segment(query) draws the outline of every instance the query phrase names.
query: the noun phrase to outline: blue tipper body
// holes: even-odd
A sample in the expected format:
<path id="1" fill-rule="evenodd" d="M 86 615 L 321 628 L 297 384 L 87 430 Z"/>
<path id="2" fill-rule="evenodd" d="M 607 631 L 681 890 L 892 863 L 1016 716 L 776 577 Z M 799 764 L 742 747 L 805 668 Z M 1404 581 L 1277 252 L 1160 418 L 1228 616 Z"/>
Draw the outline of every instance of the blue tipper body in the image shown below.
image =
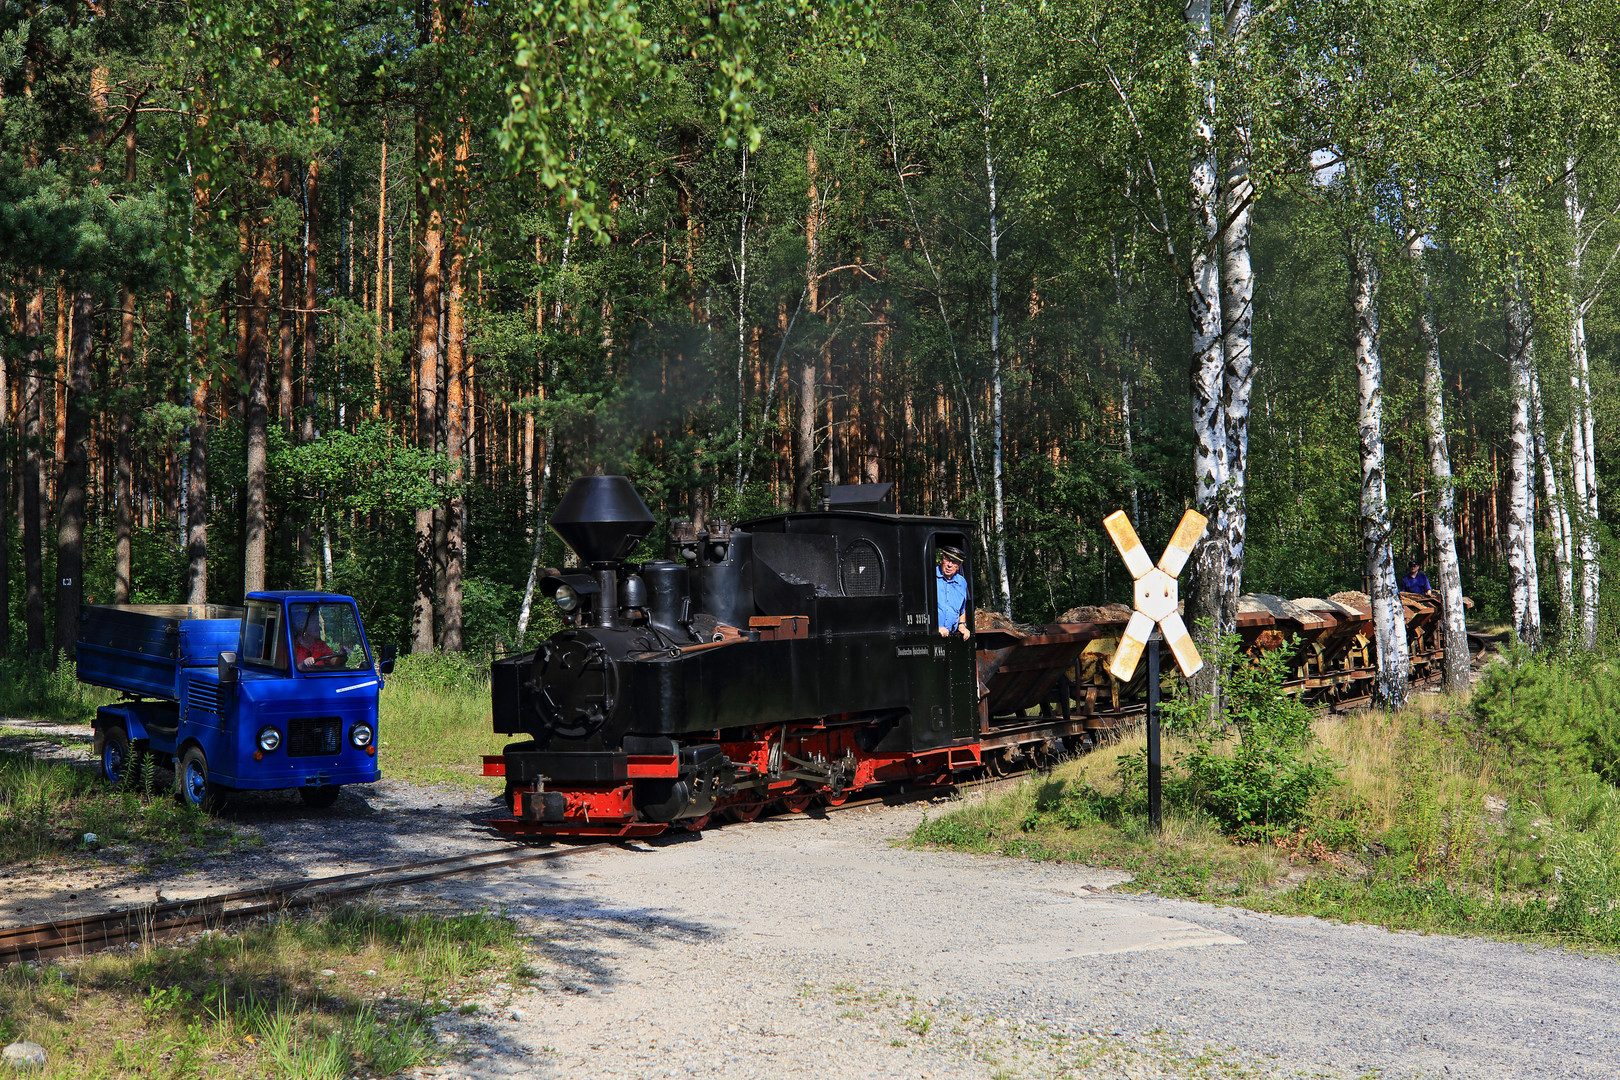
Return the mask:
<path id="1" fill-rule="evenodd" d="M 125 700 L 99 708 L 95 720 L 98 757 L 102 757 L 109 729 L 123 727 L 131 748 L 174 763 L 195 746 L 206 758 L 206 782 L 214 789 L 272 789 L 337 786 L 378 781 L 377 738 L 378 700 L 383 681 L 350 597 L 312 592 L 256 592 L 246 597 L 247 608 L 212 605 L 95 605 L 83 607 L 77 645 L 78 680 L 120 692 Z M 348 605 L 360 648 L 343 670 L 301 670 L 289 630 L 288 604 Z M 277 613 L 269 632 L 280 635 L 282 666 L 252 663 L 241 654 L 248 610 Z M 276 730 L 276 748 L 264 751 L 259 735 L 269 726 Z M 370 727 L 363 743 L 356 739 L 357 724 Z M 263 640 L 262 620 L 255 633 Z"/>

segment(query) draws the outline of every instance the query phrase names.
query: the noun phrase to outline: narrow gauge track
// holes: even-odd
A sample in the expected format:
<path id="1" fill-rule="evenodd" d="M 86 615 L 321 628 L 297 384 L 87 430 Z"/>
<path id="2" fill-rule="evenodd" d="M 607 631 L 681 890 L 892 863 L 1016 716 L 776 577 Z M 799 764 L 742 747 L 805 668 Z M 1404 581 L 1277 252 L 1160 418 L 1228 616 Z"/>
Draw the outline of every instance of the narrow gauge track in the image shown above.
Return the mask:
<path id="1" fill-rule="evenodd" d="M 300 909 L 385 888 L 395 888 L 462 874 L 476 873 L 534 861 L 549 860 L 609 848 L 610 844 L 600 843 L 558 849 L 502 854 L 498 852 L 477 852 L 313 879 L 274 883 L 251 889 L 184 900 L 145 905 L 92 916 L 0 930 L 0 965 L 66 956 L 85 955 L 122 944 L 172 938 L 201 928 L 214 929 L 258 916 Z"/>

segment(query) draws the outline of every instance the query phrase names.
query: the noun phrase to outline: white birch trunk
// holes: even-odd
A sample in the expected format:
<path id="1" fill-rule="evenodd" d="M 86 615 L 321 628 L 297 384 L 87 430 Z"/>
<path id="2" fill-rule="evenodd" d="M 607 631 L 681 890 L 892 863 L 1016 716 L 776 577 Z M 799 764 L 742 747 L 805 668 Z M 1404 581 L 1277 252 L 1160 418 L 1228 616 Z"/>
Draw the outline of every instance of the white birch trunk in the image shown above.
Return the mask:
<path id="1" fill-rule="evenodd" d="M 1211 0 L 1188 0 L 1184 12 L 1188 30 L 1187 53 L 1197 108 L 1193 121 L 1189 191 L 1193 230 L 1188 255 L 1188 296 L 1193 358 L 1192 415 L 1195 438 L 1195 498 L 1199 510 L 1212 524 L 1197 548 L 1189 614 L 1193 620 L 1209 617 L 1213 624 L 1213 638 L 1200 634 L 1207 655 L 1213 655 L 1218 635 L 1231 628 L 1224 624 L 1222 598 L 1226 585 L 1228 528 L 1222 493 L 1228 479 L 1227 438 L 1222 402 L 1224 364 L 1220 271 L 1217 248 L 1220 232 L 1221 206 L 1218 192 L 1215 129 L 1215 94 Z M 1195 684 L 1202 693 L 1215 690 L 1215 671 L 1207 666 Z"/>
<path id="2" fill-rule="evenodd" d="M 1230 126 L 1229 160 L 1224 183 L 1225 227 L 1223 231 L 1220 282 L 1222 296 L 1226 459 L 1226 482 L 1223 493 L 1226 559 L 1221 600 L 1221 627 L 1235 627 L 1242 586 L 1246 532 L 1246 467 L 1253 374 L 1252 326 L 1254 280 L 1250 244 L 1254 191 L 1248 168 L 1252 134 L 1246 117 L 1236 113 Z M 1227 39 L 1236 42 L 1239 72 L 1243 68 L 1244 39 L 1252 16 L 1251 0 L 1231 0 L 1227 7 L 1224 28 Z"/>
<path id="3" fill-rule="evenodd" d="M 1382 375 L 1379 348 L 1378 270 L 1370 245 L 1358 237 L 1352 240 L 1353 302 L 1358 389 L 1361 462 L 1361 522 L 1378 654 L 1378 668 L 1374 688 L 1374 699 L 1389 708 L 1403 707 L 1408 697 L 1410 672 L 1403 605 L 1400 600 L 1394 562 L 1391 521 L 1387 501 L 1382 423 Z"/>
<path id="4" fill-rule="evenodd" d="M 993 118 L 987 55 L 981 51 L 979 59 L 983 93 L 981 115 L 984 143 L 984 163 L 987 182 L 989 251 L 991 260 L 989 288 L 992 409 L 992 480 L 993 490 L 992 523 L 995 536 L 996 580 L 1000 610 L 1011 618 L 1010 583 L 1006 553 L 1004 471 L 1003 459 L 1004 425 L 1003 376 L 1000 348 L 999 304 L 999 236 L 998 193 L 994 164 L 991 127 Z M 987 16 L 985 3 L 980 1 L 981 28 Z"/>
<path id="5" fill-rule="evenodd" d="M 1565 202 L 1572 235 L 1568 273 L 1571 289 L 1568 299 L 1570 348 L 1571 418 L 1569 423 L 1571 488 L 1567 502 L 1571 512 L 1574 554 L 1580 589 L 1579 643 L 1588 651 L 1596 645 L 1600 571 L 1597 532 L 1597 496 L 1588 357 L 1584 315 L 1596 296 L 1584 296 L 1583 257 L 1589 238 L 1584 225 L 1586 210 L 1579 191 L 1576 158 L 1572 156 L 1567 160 Z"/>
<path id="6" fill-rule="evenodd" d="M 1572 562 L 1571 520 L 1554 461 L 1548 447 L 1544 407 L 1537 374 L 1532 368 L 1530 379 L 1532 444 L 1542 481 L 1548 523 L 1552 531 L 1554 561 L 1557 577 L 1559 604 L 1559 633 L 1566 641 L 1573 640 L 1576 615 Z"/>
<path id="7" fill-rule="evenodd" d="M 1531 373 L 1533 365 L 1533 344 L 1528 305 L 1522 297 L 1522 276 L 1517 273 L 1507 302 L 1511 405 L 1507 551 L 1513 626 L 1521 640 L 1534 650 L 1540 646 L 1539 592 L 1535 564 L 1535 533 L 1531 476 Z"/>
<path id="8" fill-rule="evenodd" d="M 1444 411 L 1443 376 L 1439 338 L 1433 312 L 1429 274 L 1424 262 L 1425 236 L 1414 231 L 1407 250 L 1418 275 L 1419 295 L 1418 318 L 1420 339 L 1424 354 L 1423 384 L 1432 497 L 1430 515 L 1430 528 L 1435 550 L 1435 570 L 1442 602 L 1445 685 L 1448 692 L 1463 694 L 1469 689 L 1472 661 L 1468 645 L 1455 530 L 1455 497 Z"/>

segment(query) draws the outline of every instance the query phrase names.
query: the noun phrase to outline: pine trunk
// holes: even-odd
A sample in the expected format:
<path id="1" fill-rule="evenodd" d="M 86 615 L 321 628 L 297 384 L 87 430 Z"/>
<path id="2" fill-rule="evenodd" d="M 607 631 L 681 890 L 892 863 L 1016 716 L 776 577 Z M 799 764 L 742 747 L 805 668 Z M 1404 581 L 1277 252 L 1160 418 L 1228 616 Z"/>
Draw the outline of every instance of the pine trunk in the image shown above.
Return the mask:
<path id="1" fill-rule="evenodd" d="M 274 253 L 269 230 L 268 216 L 260 218 L 252 245 L 250 304 L 247 314 L 246 391 L 244 418 L 246 441 L 246 496 L 244 526 L 244 593 L 266 589 L 268 437 L 269 320 L 271 312 Z M 265 163 L 262 181 L 268 197 L 275 170 L 272 162 Z"/>
<path id="2" fill-rule="evenodd" d="M 82 288 L 74 294 L 65 407 L 65 448 L 59 497 L 56 577 L 58 581 L 53 659 L 75 658 L 79 610 L 83 599 L 83 546 L 86 517 L 87 452 L 90 433 L 93 332 L 93 296 Z"/>
<path id="3" fill-rule="evenodd" d="M 444 652 L 463 651 L 463 585 L 465 562 L 465 526 L 466 504 L 462 486 L 465 480 L 468 449 L 465 388 L 466 376 L 464 297 L 465 259 L 465 234 L 463 186 L 470 147 L 470 133 L 464 125 L 455 152 L 458 187 L 458 213 L 450 236 L 446 357 L 446 453 L 450 460 L 449 484 L 452 492 L 444 507 L 445 536 L 444 611 L 440 645 Z"/>
<path id="4" fill-rule="evenodd" d="M 1379 347 L 1378 270 L 1370 245 L 1356 238 L 1352 240 L 1353 308 L 1358 389 L 1361 466 L 1361 521 L 1367 574 L 1378 652 L 1378 667 L 1373 692 L 1374 700 L 1391 709 L 1403 706 L 1408 698 L 1410 672 L 1403 607 L 1399 595 L 1394 562 L 1391 521 L 1387 502 L 1384 445 L 1382 434 L 1382 374 Z"/>
<path id="5" fill-rule="evenodd" d="M 121 294 L 120 305 L 119 402 L 116 439 L 116 479 L 114 604 L 129 603 L 132 571 L 132 503 L 133 497 L 132 430 L 133 424 L 128 405 L 129 388 L 135 384 L 133 365 L 133 349 L 135 322 L 135 299 L 133 291 L 126 287 Z"/>
<path id="6" fill-rule="evenodd" d="M 44 483 L 43 450 L 44 429 L 43 419 L 45 384 L 40 373 L 44 360 L 43 351 L 38 344 L 43 331 L 44 293 L 41 287 L 31 292 L 25 306 L 24 334 L 36 345 L 27 353 L 24 389 L 24 417 L 22 421 L 25 446 L 22 485 L 22 523 L 26 648 L 30 660 L 42 657 L 46 649 L 44 624 L 42 491 Z"/>
<path id="7" fill-rule="evenodd" d="M 441 308 L 443 303 L 442 278 L 443 236 L 443 135 L 419 113 L 416 132 L 418 184 L 417 215 L 422 238 L 416 275 L 417 445 L 427 454 L 437 451 L 436 440 Z M 415 512 L 415 582 L 413 606 L 413 652 L 426 653 L 434 650 L 435 550 L 433 507 L 421 506 Z"/>
<path id="8" fill-rule="evenodd" d="M 807 355 L 800 365 L 798 384 L 799 396 L 797 416 L 794 467 L 793 502 L 795 511 L 813 510 L 814 457 L 819 367 L 815 356 Z M 818 229 L 821 210 L 817 182 L 817 166 L 815 150 L 813 145 L 806 150 L 808 181 L 806 225 L 807 260 L 806 271 L 810 315 L 815 316 L 820 314 L 820 283 L 818 275 Z"/>

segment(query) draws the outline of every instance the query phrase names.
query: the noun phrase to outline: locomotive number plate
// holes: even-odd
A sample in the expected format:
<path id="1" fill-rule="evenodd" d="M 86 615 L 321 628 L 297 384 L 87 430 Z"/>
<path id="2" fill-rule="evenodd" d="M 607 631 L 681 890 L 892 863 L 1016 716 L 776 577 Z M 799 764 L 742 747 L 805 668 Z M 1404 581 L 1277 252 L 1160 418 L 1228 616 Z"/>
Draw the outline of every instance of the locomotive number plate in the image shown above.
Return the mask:
<path id="1" fill-rule="evenodd" d="M 945 648 L 941 645 L 909 645 L 896 647 L 895 654 L 898 658 L 917 657 L 932 657 L 940 659 L 945 658 Z"/>

